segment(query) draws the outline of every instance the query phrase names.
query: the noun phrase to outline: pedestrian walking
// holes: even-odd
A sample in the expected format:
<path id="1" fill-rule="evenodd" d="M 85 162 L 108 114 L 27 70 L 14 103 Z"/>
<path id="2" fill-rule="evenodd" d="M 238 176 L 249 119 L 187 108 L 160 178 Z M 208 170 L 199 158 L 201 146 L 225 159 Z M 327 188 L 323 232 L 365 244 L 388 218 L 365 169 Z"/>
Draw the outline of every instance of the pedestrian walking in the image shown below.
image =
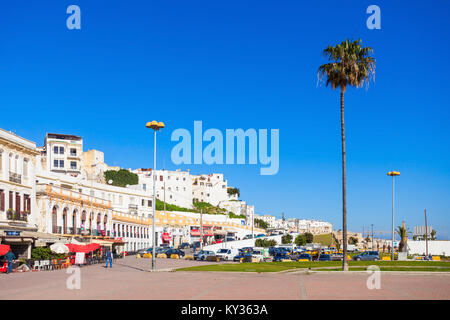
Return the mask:
<path id="1" fill-rule="evenodd" d="M 7 271 L 6 273 L 8 274 L 12 272 L 13 264 L 13 263 L 16 258 L 16 257 L 12 251 L 10 251 L 6 253 L 5 258 L 7 261 Z"/>
<path id="2" fill-rule="evenodd" d="M 112 268 L 112 264 L 113 256 L 112 251 L 108 250 L 106 253 L 106 269 L 108 266 L 108 262 L 110 266 L 110 268 Z"/>

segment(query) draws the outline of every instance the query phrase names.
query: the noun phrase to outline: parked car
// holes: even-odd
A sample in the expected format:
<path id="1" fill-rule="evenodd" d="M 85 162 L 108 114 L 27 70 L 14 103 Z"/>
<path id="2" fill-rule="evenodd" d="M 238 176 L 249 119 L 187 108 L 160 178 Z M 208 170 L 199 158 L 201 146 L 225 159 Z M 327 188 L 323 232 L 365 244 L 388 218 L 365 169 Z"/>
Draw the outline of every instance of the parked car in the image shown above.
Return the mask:
<path id="1" fill-rule="evenodd" d="M 159 254 L 163 254 L 164 252 L 164 254 L 171 248 L 167 248 L 159 247 L 155 249 L 155 255 L 157 256 Z"/>
<path id="2" fill-rule="evenodd" d="M 280 262 L 281 260 L 290 259 L 289 255 L 286 254 L 288 253 L 281 251 L 277 251 L 274 256 L 273 259 L 274 262 Z"/>
<path id="3" fill-rule="evenodd" d="M 235 256 L 239 255 L 239 251 L 236 249 L 232 249 L 222 248 L 217 251 L 216 256 L 218 257 L 222 260 L 227 260 L 225 261 L 232 260 Z"/>
<path id="4" fill-rule="evenodd" d="M 206 260 L 207 257 L 212 256 L 216 256 L 216 254 L 212 251 L 206 250 L 202 250 L 195 254 L 194 255 L 194 260 L 199 260 L 203 261 Z"/>
<path id="5" fill-rule="evenodd" d="M 303 253 L 296 255 L 292 255 L 292 258 L 296 257 L 294 258 L 296 259 L 292 259 L 297 261 L 300 260 L 305 260 L 305 259 L 309 261 L 312 261 L 312 256 L 310 254 Z"/>
<path id="6" fill-rule="evenodd" d="M 332 258 L 330 254 L 320 254 L 318 261 L 332 261 Z"/>
<path id="7" fill-rule="evenodd" d="M 242 240 L 251 239 L 253 238 L 252 234 L 249 234 L 245 235 L 242 239 Z"/>
<path id="8" fill-rule="evenodd" d="M 185 256 L 185 254 L 182 250 L 178 249 L 170 249 L 165 252 L 168 258 L 173 254 L 178 254 L 180 258 Z"/>
<path id="9" fill-rule="evenodd" d="M 335 253 L 331 255 L 332 261 L 342 261 L 343 259 L 343 254 L 341 253 L 335 252 L 337 253 Z"/>
<path id="10" fill-rule="evenodd" d="M 258 234 L 254 236 L 256 237 L 254 238 L 260 238 L 265 237 L 265 234 Z"/>
<path id="11" fill-rule="evenodd" d="M 247 253 L 243 251 L 239 250 L 239 254 L 233 257 L 233 261 L 235 262 L 239 262 L 241 258 L 251 258 L 251 253 L 247 252 Z"/>
<path id="12" fill-rule="evenodd" d="M 250 253 L 252 253 L 253 249 L 253 247 L 244 247 L 239 250 L 245 252 L 246 251 Z"/>
<path id="13" fill-rule="evenodd" d="M 353 260 L 358 261 L 375 261 L 380 260 L 379 252 L 377 251 L 366 251 L 362 253 L 354 256 L 353 255 Z"/>

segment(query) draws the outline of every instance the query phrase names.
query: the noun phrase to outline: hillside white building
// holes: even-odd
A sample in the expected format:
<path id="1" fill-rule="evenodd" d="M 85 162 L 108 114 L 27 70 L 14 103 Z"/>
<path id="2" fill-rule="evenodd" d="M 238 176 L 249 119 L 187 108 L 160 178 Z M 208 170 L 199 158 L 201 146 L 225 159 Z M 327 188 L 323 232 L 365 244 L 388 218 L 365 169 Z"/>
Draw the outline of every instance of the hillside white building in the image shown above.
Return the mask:
<path id="1" fill-rule="evenodd" d="M 154 171 L 151 169 L 139 169 L 131 171 L 139 176 L 139 187 L 143 190 L 153 195 L 153 186 L 152 175 L 155 171 L 156 179 L 155 183 L 156 193 L 156 198 L 167 203 L 179 206 L 185 208 L 193 208 L 193 198 L 192 183 L 189 171 L 184 171 L 178 170 L 174 171 L 166 170 L 158 170 Z"/>
<path id="2" fill-rule="evenodd" d="M 217 206 L 223 201 L 229 200 L 230 198 L 227 191 L 227 180 L 224 180 L 223 174 L 213 173 L 214 174 L 191 175 L 192 183 L 192 192 L 194 201 L 206 202 L 212 204 L 213 206 Z"/>

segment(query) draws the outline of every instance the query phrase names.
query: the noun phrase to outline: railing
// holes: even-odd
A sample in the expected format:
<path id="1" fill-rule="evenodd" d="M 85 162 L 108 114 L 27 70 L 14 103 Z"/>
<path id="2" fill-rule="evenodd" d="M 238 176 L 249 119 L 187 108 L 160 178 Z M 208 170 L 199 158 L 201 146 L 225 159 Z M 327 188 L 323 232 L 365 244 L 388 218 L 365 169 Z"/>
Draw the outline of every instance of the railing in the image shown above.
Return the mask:
<path id="1" fill-rule="evenodd" d="M 9 181 L 15 183 L 21 184 L 22 180 L 22 176 L 19 174 L 11 172 L 9 172 Z"/>
<path id="2" fill-rule="evenodd" d="M 7 218 L 8 220 L 17 221 L 23 221 L 27 222 L 28 217 L 27 214 L 16 212 L 8 210 L 7 213 Z"/>

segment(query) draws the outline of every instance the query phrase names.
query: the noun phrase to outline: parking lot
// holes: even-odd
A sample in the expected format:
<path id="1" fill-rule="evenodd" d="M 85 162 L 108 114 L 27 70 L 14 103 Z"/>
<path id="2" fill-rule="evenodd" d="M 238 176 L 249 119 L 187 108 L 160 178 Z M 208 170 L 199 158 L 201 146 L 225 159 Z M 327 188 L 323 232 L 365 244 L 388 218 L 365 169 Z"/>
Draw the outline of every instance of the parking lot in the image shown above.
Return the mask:
<path id="1" fill-rule="evenodd" d="M 93 265 L 80 268 L 80 289 L 68 289 L 66 284 L 71 274 L 67 274 L 65 270 L 45 271 L 7 274 L 0 274 L 0 299 L 136 299 L 160 299 L 179 300 L 226 299 L 240 300 L 249 299 L 301 300 L 312 299 L 450 299 L 450 274 L 381 274 L 381 289 L 369 290 L 366 285 L 368 275 L 364 273 L 321 273 L 307 274 L 302 272 L 296 273 L 193 272 L 163 272 L 169 269 L 199 265 L 212 264 L 216 262 L 208 262 L 168 259 L 157 259 L 158 272 L 147 272 L 151 267 L 151 259 L 137 259 L 134 255 L 116 260 L 111 269 L 105 269 L 103 265 Z"/>

